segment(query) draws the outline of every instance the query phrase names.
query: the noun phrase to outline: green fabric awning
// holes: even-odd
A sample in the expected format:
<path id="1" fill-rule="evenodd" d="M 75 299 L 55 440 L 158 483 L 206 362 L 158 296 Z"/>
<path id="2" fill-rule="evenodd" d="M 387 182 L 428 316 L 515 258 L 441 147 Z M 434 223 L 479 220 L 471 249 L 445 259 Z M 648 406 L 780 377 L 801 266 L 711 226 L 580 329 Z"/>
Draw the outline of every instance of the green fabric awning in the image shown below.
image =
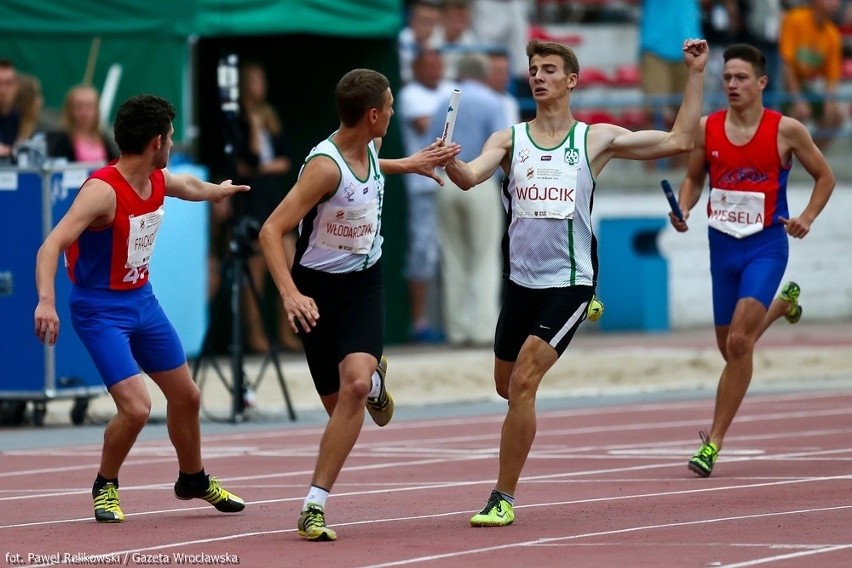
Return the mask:
<path id="1" fill-rule="evenodd" d="M 140 2 L 136 0 L 73 0 L 3 0 L 0 4 L 0 35 L 92 35 L 109 36 L 146 35 L 152 37 L 172 37 L 282 34 L 303 33 L 334 36 L 379 38 L 396 36 L 402 25 L 403 0 L 172 0 L 160 2 Z"/>

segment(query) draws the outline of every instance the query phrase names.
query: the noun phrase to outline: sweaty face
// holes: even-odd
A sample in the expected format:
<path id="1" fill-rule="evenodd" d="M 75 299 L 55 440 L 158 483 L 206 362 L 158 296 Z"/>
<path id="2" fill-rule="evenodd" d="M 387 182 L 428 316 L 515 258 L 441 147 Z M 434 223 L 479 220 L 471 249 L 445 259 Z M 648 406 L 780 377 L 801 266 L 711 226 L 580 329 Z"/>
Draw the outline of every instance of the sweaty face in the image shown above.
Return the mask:
<path id="1" fill-rule="evenodd" d="M 577 83 L 577 74 L 565 75 L 563 59 L 557 55 L 535 55 L 530 59 L 529 74 L 529 84 L 535 100 L 554 99 L 565 96 Z"/>
<path id="2" fill-rule="evenodd" d="M 725 63 L 723 71 L 723 87 L 728 98 L 729 103 L 732 108 L 741 108 L 747 106 L 760 98 L 767 81 L 767 76 L 757 77 L 754 67 L 749 63 L 740 59 L 731 59 Z"/>

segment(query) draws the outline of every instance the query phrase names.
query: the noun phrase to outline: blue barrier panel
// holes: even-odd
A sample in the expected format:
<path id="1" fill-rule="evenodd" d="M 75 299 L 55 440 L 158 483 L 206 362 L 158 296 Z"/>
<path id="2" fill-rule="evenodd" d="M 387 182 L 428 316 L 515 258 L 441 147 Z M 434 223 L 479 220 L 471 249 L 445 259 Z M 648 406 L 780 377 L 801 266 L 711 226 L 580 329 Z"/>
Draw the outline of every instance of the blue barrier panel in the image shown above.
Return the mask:
<path id="1" fill-rule="evenodd" d="M 59 340 L 54 348 L 44 346 L 35 338 L 33 314 L 37 301 L 34 278 L 36 253 L 45 236 L 68 209 L 91 168 L 81 165 L 43 171 L 8 168 L 0 169 L 0 210 L 5 212 L 5 221 L 0 224 L 0 241 L 6 244 L 0 248 L 0 399 L 48 400 L 54 398 L 83 398 L 106 392 L 95 367 L 71 325 L 68 303 L 70 284 L 60 257 L 55 283 L 56 307 L 61 327 Z"/>
<path id="2" fill-rule="evenodd" d="M 194 357 L 200 353 L 208 318 L 207 312 L 209 209 L 208 203 L 187 202 L 179 199 L 167 198 L 164 206 L 165 214 L 150 265 L 150 278 L 156 297 L 177 331 L 188 357 Z M 168 166 L 171 174 L 189 173 L 204 180 L 208 179 L 208 170 L 202 166 L 183 163 Z"/>
<path id="3" fill-rule="evenodd" d="M 605 312 L 599 323 L 603 331 L 643 330 L 652 331 L 665 331 L 669 329 L 668 306 L 668 283 L 667 262 L 661 255 L 657 246 L 657 235 L 669 222 L 664 218 L 610 218 L 601 220 L 598 231 L 599 275 L 597 295 L 605 304 Z"/>

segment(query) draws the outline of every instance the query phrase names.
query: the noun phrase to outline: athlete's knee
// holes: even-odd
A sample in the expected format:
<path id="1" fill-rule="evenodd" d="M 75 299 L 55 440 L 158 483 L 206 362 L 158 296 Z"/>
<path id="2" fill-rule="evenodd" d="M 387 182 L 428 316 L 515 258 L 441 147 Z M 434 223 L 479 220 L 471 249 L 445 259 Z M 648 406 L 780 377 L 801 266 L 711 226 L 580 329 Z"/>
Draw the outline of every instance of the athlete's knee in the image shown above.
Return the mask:
<path id="1" fill-rule="evenodd" d="M 748 334 L 738 330 L 731 330 L 728 336 L 725 349 L 725 359 L 735 358 L 739 358 L 750 355 L 753 351 L 755 338 Z"/>
<path id="2" fill-rule="evenodd" d="M 507 394 L 506 398 L 515 404 L 525 402 L 534 402 L 539 382 L 538 378 L 529 373 L 521 372 L 513 372 L 511 379 L 508 385 Z"/>
<path id="3" fill-rule="evenodd" d="M 183 412 L 200 412 L 201 402 L 201 395 L 200 390 L 194 382 L 189 381 L 184 388 L 169 393 L 166 397 L 168 406 L 173 409 L 179 409 Z"/>
<path id="4" fill-rule="evenodd" d="M 201 402 L 201 392 L 193 382 L 193 388 L 188 389 L 186 395 L 180 399 L 184 407 L 189 411 L 200 412 Z"/>
<path id="5" fill-rule="evenodd" d="M 145 401 L 140 400 L 118 406 L 118 414 L 125 422 L 130 427 L 137 430 L 141 430 L 147 422 L 151 411 L 151 400 Z"/>
<path id="6" fill-rule="evenodd" d="M 370 390 L 371 384 L 370 378 L 362 376 L 362 373 L 357 373 L 353 371 L 342 372 L 340 378 L 340 384 L 339 397 L 360 400 L 366 400 Z"/>

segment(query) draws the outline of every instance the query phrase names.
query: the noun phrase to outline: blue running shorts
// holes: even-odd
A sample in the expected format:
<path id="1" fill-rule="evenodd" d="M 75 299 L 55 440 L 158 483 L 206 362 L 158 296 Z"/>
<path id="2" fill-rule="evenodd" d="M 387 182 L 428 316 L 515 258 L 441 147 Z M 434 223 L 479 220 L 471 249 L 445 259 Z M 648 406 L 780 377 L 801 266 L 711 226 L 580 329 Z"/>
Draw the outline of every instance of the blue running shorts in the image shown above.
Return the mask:
<path id="1" fill-rule="evenodd" d="M 179 337 L 153 293 L 152 287 L 149 283 L 139 289 L 128 291 L 96 290 L 72 286 L 70 305 L 72 324 L 99 371 L 107 389 L 122 380 L 138 374 L 140 368 L 148 373 L 172 370 L 186 363 L 186 356 Z"/>
<path id="2" fill-rule="evenodd" d="M 768 308 L 776 293 L 785 271 L 789 253 L 788 238 L 783 226 L 776 225 L 744 238 L 738 239 L 715 229 L 709 229 L 710 268 L 711 272 L 714 319 L 715 325 L 720 326 L 730 325 L 737 302 L 744 298 L 754 298 Z"/>

